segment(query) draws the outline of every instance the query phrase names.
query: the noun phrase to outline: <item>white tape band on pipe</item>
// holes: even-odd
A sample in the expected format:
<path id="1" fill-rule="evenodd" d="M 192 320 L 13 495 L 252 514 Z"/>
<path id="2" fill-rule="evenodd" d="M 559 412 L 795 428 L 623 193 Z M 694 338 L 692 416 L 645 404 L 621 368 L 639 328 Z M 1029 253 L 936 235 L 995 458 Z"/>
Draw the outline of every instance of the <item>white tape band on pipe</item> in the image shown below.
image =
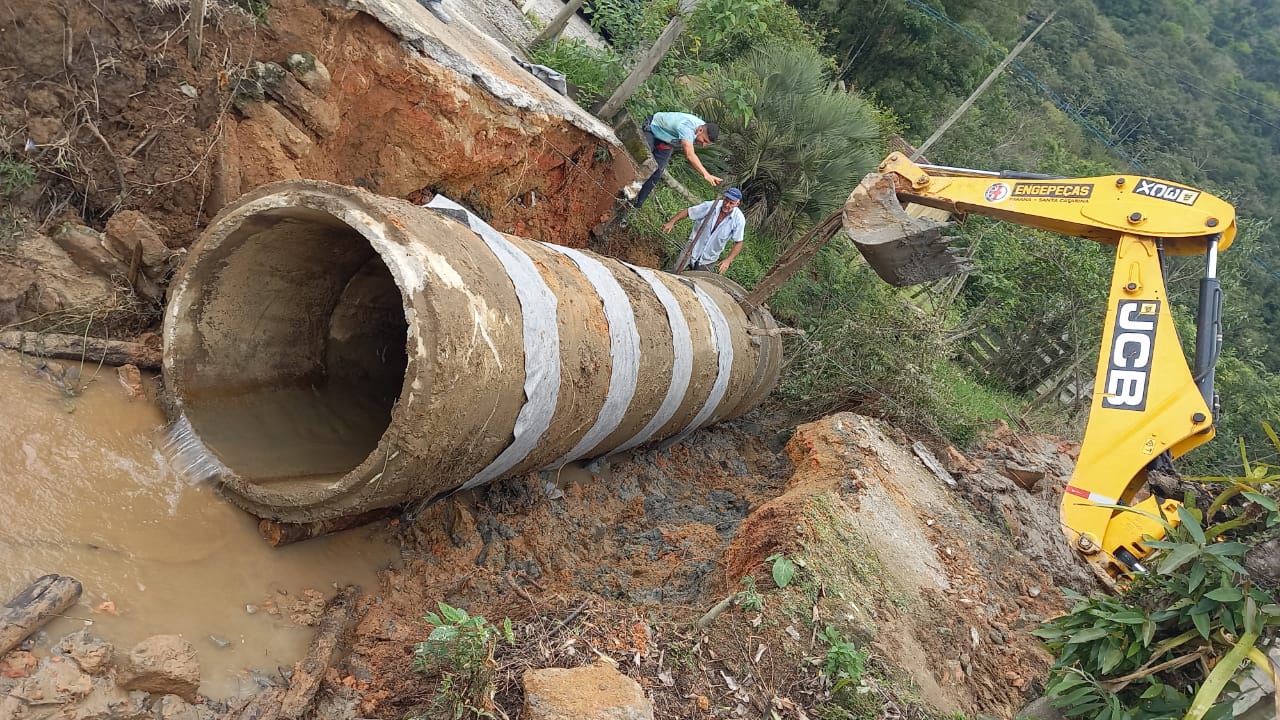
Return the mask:
<path id="1" fill-rule="evenodd" d="M 551 244 L 543 244 L 546 248 L 566 256 L 575 263 L 600 297 L 609 330 L 611 365 L 610 385 L 605 400 L 597 416 L 595 423 L 573 448 L 545 468 L 550 469 L 581 458 L 616 430 L 624 418 L 634 396 L 638 380 L 640 352 L 640 338 L 632 305 L 628 296 L 613 274 L 603 263 L 576 250 Z"/>
<path id="2" fill-rule="evenodd" d="M 526 458 L 546 433 L 557 406 L 560 381 L 560 348 L 557 320 L 557 299 L 529 257 L 499 233 L 463 207 L 438 193 L 426 207 L 434 209 L 465 213 L 467 226 L 481 238 L 497 258 L 510 278 L 521 307 L 523 333 L 525 378 L 524 387 L 525 401 L 516 418 L 512 442 L 487 466 L 460 487 L 471 488 L 498 479 Z"/>
<path id="3" fill-rule="evenodd" d="M 683 403 L 692 374 L 693 354 L 691 335 L 686 318 L 677 298 L 652 270 L 624 263 L 631 270 L 646 281 L 665 310 L 672 336 L 673 363 L 670 385 L 659 409 L 646 425 L 633 437 L 618 447 L 617 451 L 629 450 L 646 442 L 659 430 L 669 422 Z"/>
<path id="4" fill-rule="evenodd" d="M 673 443 L 680 441 L 707 422 L 719 406 L 727 390 L 733 365 L 733 355 L 732 336 L 728 322 L 720 308 L 709 295 L 696 284 L 690 283 L 710 322 L 713 343 L 718 356 L 717 375 L 710 394 L 704 406 L 689 424 L 674 438 Z"/>

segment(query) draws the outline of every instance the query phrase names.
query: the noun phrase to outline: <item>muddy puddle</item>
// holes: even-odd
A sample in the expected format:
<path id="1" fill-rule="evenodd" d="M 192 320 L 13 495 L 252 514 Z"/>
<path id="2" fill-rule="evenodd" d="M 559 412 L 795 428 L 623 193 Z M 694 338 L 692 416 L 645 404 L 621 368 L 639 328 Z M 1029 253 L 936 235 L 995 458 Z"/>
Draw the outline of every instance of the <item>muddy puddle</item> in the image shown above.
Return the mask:
<path id="1" fill-rule="evenodd" d="M 46 628 L 33 652 L 47 654 L 49 644 L 91 622 L 91 631 L 124 649 L 152 634 L 182 634 L 199 649 L 205 696 L 226 699 L 254 685 L 253 671 L 271 675 L 302 658 L 313 631 L 289 621 L 290 606 L 304 600 L 304 590 L 315 589 L 331 597 L 334 583 L 356 583 L 368 591 L 377 588 L 376 572 L 397 560 L 398 547 L 383 523 L 280 549 L 271 548 L 257 536 L 256 521 L 221 499 L 210 484 L 185 479 L 161 451 L 165 440 L 163 415 L 148 398 L 130 399 L 114 368 L 59 361 L 69 379 L 60 382 L 39 368 L 41 361 L 7 352 L 0 354 L 0 564 L 0 596 L 7 600 L 37 577 L 50 572 L 74 576 L 85 586 L 82 602 Z M 155 397 L 155 379 L 144 377 L 149 397 Z M 268 612 L 274 602 L 281 614 Z"/>

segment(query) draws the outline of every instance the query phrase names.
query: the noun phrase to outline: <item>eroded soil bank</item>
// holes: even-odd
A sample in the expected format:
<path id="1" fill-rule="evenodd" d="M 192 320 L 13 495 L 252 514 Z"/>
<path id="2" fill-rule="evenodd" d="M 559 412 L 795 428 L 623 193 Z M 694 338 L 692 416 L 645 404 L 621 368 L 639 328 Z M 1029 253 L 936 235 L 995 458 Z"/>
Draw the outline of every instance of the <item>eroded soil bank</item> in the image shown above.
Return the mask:
<path id="1" fill-rule="evenodd" d="M 441 192 L 466 203 L 501 231 L 575 247 L 586 246 L 589 230 L 610 212 L 619 188 L 633 179 L 634 167 L 608 128 L 510 62 L 508 50 L 464 27 L 441 25 L 412 0 L 344 4 L 290 0 L 273 3 L 267 24 L 211 1 L 199 61 L 188 63 L 184 4 L 134 0 L 101 5 L 83 1 L 62 3 L 9 3 L 0 8 L 0 152 L 7 168 L 35 168 L 34 183 L 6 174 L 4 190 L 13 191 L 0 223 L 0 326 L 41 317 L 39 324 L 84 323 L 95 307 L 125 333 L 143 330 L 154 320 L 166 276 L 198 232 L 226 202 L 269 181 L 303 177 L 359 186 L 387 196 L 416 198 L 425 192 Z M 92 247 L 106 239 L 117 257 L 105 257 Z M 76 275 L 74 283 L 44 281 L 49 274 Z M 129 251 L 144 247 L 140 272 Z M 110 229 L 113 215 L 133 213 Z"/>

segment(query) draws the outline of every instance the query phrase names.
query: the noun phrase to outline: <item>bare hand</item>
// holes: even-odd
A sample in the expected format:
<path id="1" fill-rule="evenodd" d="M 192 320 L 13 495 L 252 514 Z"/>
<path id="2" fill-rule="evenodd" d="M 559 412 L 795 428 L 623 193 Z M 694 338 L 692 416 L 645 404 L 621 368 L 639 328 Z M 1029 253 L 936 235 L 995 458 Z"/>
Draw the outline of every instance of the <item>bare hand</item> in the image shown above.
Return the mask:
<path id="1" fill-rule="evenodd" d="M 724 180 L 720 177 L 712 175 L 708 173 L 704 177 L 705 180 L 712 185 L 718 185 Z"/>
<path id="2" fill-rule="evenodd" d="M 718 272 L 721 274 L 725 274 L 730 266 L 730 260 L 725 260 L 720 262 L 718 266 Z"/>
<path id="3" fill-rule="evenodd" d="M 674 225 L 673 223 L 667 223 L 663 225 L 662 229 L 664 233 L 669 233 L 673 231 Z"/>

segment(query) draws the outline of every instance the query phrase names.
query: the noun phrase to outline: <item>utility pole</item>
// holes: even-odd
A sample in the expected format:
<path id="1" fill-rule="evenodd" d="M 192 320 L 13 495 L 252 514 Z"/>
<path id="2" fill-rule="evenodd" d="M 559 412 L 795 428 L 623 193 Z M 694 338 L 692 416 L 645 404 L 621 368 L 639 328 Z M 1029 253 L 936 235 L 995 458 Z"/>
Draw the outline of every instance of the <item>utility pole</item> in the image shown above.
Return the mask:
<path id="1" fill-rule="evenodd" d="M 1027 37 L 1017 44 L 986 78 L 939 128 L 922 144 L 915 151 L 910 158 L 913 162 L 918 161 L 925 151 L 941 137 L 972 105 L 976 100 L 980 96 L 1031 41 L 1053 18 L 1056 14 L 1056 10 L 1048 15 Z"/>
<path id="2" fill-rule="evenodd" d="M 609 98 L 596 107 L 594 111 L 597 117 L 608 122 L 622 110 L 625 102 L 651 74 L 685 28 L 685 22 L 683 14 L 692 12 L 701 0 L 679 0 L 677 11 L 654 44 L 637 62 L 628 76 L 615 90 Z"/>
<path id="3" fill-rule="evenodd" d="M 553 19 L 550 23 L 527 47 L 534 48 L 546 42 L 557 39 L 573 16 L 583 5 L 583 0 L 570 0 Z"/>

